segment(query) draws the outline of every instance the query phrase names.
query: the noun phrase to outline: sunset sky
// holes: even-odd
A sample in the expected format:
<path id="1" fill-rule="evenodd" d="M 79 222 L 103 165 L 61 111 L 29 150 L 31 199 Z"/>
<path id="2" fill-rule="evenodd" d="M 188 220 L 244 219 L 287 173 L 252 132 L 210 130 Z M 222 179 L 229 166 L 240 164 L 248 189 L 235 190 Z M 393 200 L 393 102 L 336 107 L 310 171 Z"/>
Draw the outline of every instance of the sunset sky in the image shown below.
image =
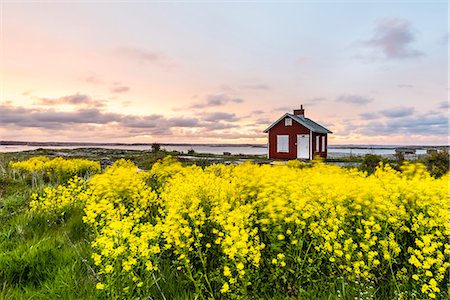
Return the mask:
<path id="1" fill-rule="evenodd" d="M 267 137 L 262 131 L 283 114 L 304 105 L 306 116 L 324 125 L 334 133 L 329 138 L 331 144 L 448 144 L 448 10 L 447 1 L 315 2 L 199 2 L 102 1 L 14 2 L 2 1 L 1 6 L 1 57 L 0 140 L 73 142 L 212 143 L 266 143 Z"/>

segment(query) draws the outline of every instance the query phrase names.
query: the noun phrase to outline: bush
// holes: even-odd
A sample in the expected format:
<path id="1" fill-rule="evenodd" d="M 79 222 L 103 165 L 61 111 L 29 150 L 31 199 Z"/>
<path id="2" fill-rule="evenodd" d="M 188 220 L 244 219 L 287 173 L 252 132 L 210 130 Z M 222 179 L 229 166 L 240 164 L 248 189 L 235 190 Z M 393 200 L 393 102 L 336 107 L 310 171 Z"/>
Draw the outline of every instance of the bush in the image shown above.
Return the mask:
<path id="1" fill-rule="evenodd" d="M 80 159 L 65 159 L 61 157 L 57 157 L 53 159 L 49 159 L 48 157 L 39 156 L 37 157 L 33 157 L 24 161 L 15 162 L 11 161 L 8 166 L 23 176 L 23 178 L 30 176 L 33 187 L 39 184 L 42 185 L 48 182 L 55 184 L 60 184 L 67 181 L 67 180 L 76 175 L 86 178 L 101 171 L 100 163 L 95 161 Z"/>
<path id="2" fill-rule="evenodd" d="M 157 143 L 153 143 L 151 147 L 152 151 L 153 152 L 157 152 L 161 150 L 161 145 Z"/>
<path id="3" fill-rule="evenodd" d="M 365 155 L 361 164 L 359 168 L 362 171 L 367 172 L 370 176 L 370 174 L 374 173 L 377 167 L 380 163 L 381 162 L 385 164 L 389 162 L 381 156 L 372 154 L 368 154 L 366 155 Z"/>
<path id="4" fill-rule="evenodd" d="M 443 150 L 442 151 L 436 152 L 428 155 L 426 159 L 425 158 L 425 163 L 430 174 L 435 177 L 440 177 L 447 173 L 449 170 L 449 154 L 447 151 Z"/>

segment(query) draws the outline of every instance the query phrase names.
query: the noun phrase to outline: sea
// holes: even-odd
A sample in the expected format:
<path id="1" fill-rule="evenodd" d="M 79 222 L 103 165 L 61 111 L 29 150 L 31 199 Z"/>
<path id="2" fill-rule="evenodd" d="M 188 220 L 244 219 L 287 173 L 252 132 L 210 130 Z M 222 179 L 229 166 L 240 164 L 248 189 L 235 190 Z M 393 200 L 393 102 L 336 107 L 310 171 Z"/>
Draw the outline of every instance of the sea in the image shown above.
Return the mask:
<path id="1" fill-rule="evenodd" d="M 251 155 L 267 155 L 267 146 L 263 145 L 259 146 L 251 145 L 194 145 L 161 145 L 161 148 L 170 151 L 177 151 L 183 153 L 187 153 L 190 149 L 197 153 L 222 154 L 225 152 L 236 155 L 236 154 Z M 398 145 L 380 145 L 336 146 L 329 145 L 328 150 L 329 157 L 338 156 L 360 156 L 368 154 L 387 155 L 395 155 L 395 149 L 405 147 Z M 116 150 L 135 150 L 146 151 L 151 150 L 151 145 L 100 145 L 78 146 L 72 145 L 56 146 L 58 145 L 44 146 L 16 145 L 0 145 L 0 152 L 19 152 L 40 149 L 66 149 L 89 148 L 118 149 Z M 426 147 L 421 149 L 419 146 L 415 148 L 417 155 L 426 154 Z"/>

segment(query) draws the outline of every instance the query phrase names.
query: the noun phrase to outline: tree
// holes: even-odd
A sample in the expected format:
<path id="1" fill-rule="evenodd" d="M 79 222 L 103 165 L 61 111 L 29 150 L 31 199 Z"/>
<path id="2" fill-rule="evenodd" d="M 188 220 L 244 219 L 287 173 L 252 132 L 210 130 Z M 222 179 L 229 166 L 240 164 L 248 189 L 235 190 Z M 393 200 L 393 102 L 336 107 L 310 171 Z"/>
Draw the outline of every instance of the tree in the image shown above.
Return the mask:
<path id="1" fill-rule="evenodd" d="M 151 147 L 152 151 L 153 152 L 157 152 L 161 150 L 161 148 L 160 144 L 156 143 L 153 143 Z"/>

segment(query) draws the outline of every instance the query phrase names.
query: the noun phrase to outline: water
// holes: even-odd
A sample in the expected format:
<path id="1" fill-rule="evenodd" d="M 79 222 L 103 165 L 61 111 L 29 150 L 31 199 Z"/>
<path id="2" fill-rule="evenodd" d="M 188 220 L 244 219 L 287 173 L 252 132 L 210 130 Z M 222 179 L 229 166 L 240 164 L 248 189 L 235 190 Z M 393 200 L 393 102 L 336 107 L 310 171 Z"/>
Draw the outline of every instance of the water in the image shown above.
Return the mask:
<path id="1" fill-rule="evenodd" d="M 328 152 L 330 154 L 335 154 L 339 153 L 343 154 L 359 156 L 358 155 L 374 154 L 379 155 L 393 155 L 397 152 L 395 152 L 395 148 L 398 148 L 402 146 L 397 146 L 392 148 L 387 149 L 371 148 L 335 148 L 329 147 Z M 426 150 L 424 149 L 417 149 L 415 154 L 426 154 Z"/>
<path id="2" fill-rule="evenodd" d="M 191 146 L 163 146 L 161 147 L 170 151 L 177 151 L 187 153 L 191 148 L 197 153 L 223 154 L 224 152 L 228 152 L 232 154 L 256 155 L 267 155 L 267 147 L 237 146 L 209 146 L 195 145 Z"/>
<path id="3" fill-rule="evenodd" d="M 151 149 L 151 146 L 141 146 L 123 145 L 93 146 L 37 146 L 17 145 L 0 145 L 0 152 L 14 152 L 29 151 L 39 149 L 47 149 L 52 150 L 57 149 L 66 150 L 82 148 L 94 148 L 106 149 L 129 150 L 147 150 Z"/>
<path id="4" fill-rule="evenodd" d="M 192 149 L 197 153 L 223 154 L 224 152 L 228 152 L 232 154 L 257 155 L 267 155 L 267 147 L 263 146 L 259 147 L 245 146 L 218 146 L 196 145 L 163 145 L 162 148 L 171 151 L 176 151 L 186 153 Z M 38 146 L 16 145 L 0 145 L 0 152 L 17 152 L 34 150 L 39 148 L 44 149 L 62 149 L 93 148 L 113 149 L 124 150 L 151 150 L 151 145 L 130 145 L 80 146 Z M 395 149 L 402 146 L 366 146 L 366 148 L 343 147 L 336 147 L 330 146 L 328 149 L 329 156 L 342 155 L 348 156 L 353 155 L 355 156 L 368 154 L 387 155 L 391 155 L 395 154 Z M 415 154 L 426 154 L 426 149 L 417 149 Z"/>

